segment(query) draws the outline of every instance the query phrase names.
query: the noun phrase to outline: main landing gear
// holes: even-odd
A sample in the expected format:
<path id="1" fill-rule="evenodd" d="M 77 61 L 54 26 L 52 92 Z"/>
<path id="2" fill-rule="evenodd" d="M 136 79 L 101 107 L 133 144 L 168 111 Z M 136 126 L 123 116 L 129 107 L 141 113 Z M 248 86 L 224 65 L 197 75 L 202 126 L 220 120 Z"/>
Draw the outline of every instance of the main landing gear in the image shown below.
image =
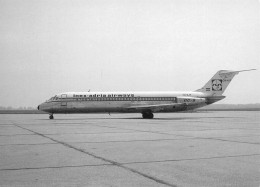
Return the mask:
<path id="1" fill-rule="evenodd" d="M 49 119 L 54 119 L 54 118 L 53 114 L 50 114 Z"/>
<path id="2" fill-rule="evenodd" d="M 153 119 L 154 116 L 152 112 L 143 112 L 142 115 L 143 118 L 146 119 Z"/>

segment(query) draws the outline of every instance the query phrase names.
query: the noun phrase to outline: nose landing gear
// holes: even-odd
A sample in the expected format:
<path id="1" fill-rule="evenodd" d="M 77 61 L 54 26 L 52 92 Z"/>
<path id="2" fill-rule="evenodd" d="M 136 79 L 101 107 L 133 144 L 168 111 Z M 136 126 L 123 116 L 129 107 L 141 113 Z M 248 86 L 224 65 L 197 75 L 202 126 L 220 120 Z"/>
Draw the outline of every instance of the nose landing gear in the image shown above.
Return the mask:
<path id="1" fill-rule="evenodd" d="M 152 112 L 143 112 L 142 115 L 143 118 L 146 119 L 153 119 L 154 116 Z"/>
<path id="2" fill-rule="evenodd" d="M 54 119 L 54 118 L 53 114 L 50 114 L 49 119 Z"/>

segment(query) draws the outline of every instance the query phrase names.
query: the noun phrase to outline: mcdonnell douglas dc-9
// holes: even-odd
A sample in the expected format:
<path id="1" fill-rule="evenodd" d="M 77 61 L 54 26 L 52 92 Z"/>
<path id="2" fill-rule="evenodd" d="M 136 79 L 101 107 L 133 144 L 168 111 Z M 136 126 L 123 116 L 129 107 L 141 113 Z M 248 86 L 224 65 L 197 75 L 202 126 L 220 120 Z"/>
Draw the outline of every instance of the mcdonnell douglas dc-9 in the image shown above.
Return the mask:
<path id="1" fill-rule="evenodd" d="M 243 71 L 250 71 L 255 69 L 248 70 L 236 71 L 224 70 L 220 70 L 201 88 L 195 91 L 183 92 L 111 92 L 69 92 L 58 94 L 38 106 L 38 110 L 44 111 L 50 114 L 49 119 L 54 119 L 53 114 L 58 113 L 141 113 L 143 118 L 147 119 L 151 119 L 154 117 L 153 113 L 167 113 L 191 110 L 214 103 L 225 98 L 226 97 L 222 95 L 235 75 Z"/>

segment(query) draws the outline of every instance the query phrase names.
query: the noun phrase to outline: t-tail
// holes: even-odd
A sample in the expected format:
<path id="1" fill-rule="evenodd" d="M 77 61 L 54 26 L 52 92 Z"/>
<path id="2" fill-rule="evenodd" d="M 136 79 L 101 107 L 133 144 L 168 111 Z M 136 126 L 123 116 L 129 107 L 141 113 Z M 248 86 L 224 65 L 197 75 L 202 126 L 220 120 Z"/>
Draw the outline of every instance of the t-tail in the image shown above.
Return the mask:
<path id="1" fill-rule="evenodd" d="M 226 97 L 222 95 L 234 77 L 236 75 L 240 72 L 246 71 L 257 70 L 255 69 L 251 69 L 247 70 L 236 71 L 228 70 L 221 70 L 216 73 L 203 87 L 195 91 L 204 93 L 206 98 L 207 98 L 207 104 L 211 104 L 225 98 Z"/>

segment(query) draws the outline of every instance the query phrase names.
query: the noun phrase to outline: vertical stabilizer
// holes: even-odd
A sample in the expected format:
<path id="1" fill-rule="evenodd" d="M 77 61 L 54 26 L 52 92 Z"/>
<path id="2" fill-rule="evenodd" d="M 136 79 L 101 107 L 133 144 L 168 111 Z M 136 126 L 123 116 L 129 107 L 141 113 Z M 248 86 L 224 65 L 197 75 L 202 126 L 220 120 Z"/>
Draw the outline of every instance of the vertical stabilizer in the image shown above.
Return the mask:
<path id="1" fill-rule="evenodd" d="M 235 71 L 227 70 L 221 70 L 216 73 L 201 89 L 196 90 L 196 91 L 205 93 L 206 95 L 211 96 L 221 96 L 224 92 L 231 81 L 234 77 L 236 75 L 240 72 L 247 71 L 255 70 L 256 69 L 252 69 L 248 70 Z"/>

